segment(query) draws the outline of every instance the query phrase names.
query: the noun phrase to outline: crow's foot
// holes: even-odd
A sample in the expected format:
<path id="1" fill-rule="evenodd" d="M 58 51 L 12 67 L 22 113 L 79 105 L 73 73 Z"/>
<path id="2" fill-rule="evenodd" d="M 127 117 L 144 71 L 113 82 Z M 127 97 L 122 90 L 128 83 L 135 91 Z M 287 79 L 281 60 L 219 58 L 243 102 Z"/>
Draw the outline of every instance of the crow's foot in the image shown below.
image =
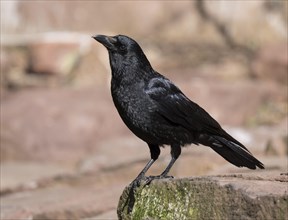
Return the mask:
<path id="1" fill-rule="evenodd" d="M 143 185 L 149 185 L 153 180 L 158 179 L 172 179 L 175 177 L 171 176 L 163 175 L 160 175 L 156 176 L 151 176 L 145 177 L 145 184 Z"/>

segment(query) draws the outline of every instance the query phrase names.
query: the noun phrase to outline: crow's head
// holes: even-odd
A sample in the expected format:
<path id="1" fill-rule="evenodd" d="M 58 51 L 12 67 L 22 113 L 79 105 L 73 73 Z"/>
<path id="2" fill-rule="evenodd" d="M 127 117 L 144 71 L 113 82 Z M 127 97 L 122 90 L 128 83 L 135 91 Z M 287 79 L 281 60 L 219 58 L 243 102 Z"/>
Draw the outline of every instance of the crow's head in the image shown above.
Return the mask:
<path id="1" fill-rule="evenodd" d="M 99 35 L 95 35 L 97 36 L 92 36 L 92 37 L 106 47 L 109 52 L 123 54 L 123 55 L 129 53 L 127 52 L 132 52 L 132 51 L 141 49 L 137 42 L 134 40 L 126 36 L 122 35 L 111 36 Z"/>
<path id="2" fill-rule="evenodd" d="M 129 37 L 124 35 L 108 36 L 102 35 L 96 35 L 91 37 L 93 38 L 106 47 L 109 53 L 110 62 L 112 70 L 116 70 L 125 66 L 137 66 L 141 65 L 143 69 L 143 66 L 149 66 L 150 68 L 150 64 L 138 43 L 136 41 Z"/>

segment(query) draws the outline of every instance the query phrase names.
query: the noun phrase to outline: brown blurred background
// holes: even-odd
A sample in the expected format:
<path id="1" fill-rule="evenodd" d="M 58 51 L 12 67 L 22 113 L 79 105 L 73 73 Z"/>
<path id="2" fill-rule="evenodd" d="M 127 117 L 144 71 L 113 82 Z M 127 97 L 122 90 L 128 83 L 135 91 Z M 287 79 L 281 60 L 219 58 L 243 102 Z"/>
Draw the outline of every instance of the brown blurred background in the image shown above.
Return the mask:
<path id="1" fill-rule="evenodd" d="M 287 170 L 287 70 L 288 66 L 287 35 L 287 1 L 223 1 L 37 1 L 1 1 L 1 171 L 2 219 L 34 216 L 52 218 L 67 217 L 106 219 L 116 218 L 115 208 L 122 190 L 140 171 L 150 156 L 148 147 L 125 127 L 115 109 L 110 94 L 110 68 L 106 49 L 90 37 L 95 34 L 125 34 L 138 41 L 155 69 L 175 82 L 185 94 L 203 107 L 222 124 L 225 129 L 242 142 L 266 165 L 266 170 L 281 172 Z M 185 150 L 171 173 L 177 177 L 244 172 L 249 170 L 234 167 L 208 148 L 192 146 Z M 159 174 L 170 160 L 169 149 L 165 147 L 160 158 L 149 174 Z"/>

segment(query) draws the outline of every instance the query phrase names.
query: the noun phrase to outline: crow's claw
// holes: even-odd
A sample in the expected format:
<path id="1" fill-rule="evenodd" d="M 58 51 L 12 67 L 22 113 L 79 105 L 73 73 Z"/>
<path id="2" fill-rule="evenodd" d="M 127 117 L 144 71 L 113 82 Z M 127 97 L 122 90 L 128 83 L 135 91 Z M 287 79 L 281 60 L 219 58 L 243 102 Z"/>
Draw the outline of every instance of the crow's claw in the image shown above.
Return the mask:
<path id="1" fill-rule="evenodd" d="M 175 177 L 171 176 L 157 175 L 159 176 L 151 176 L 145 177 L 145 184 L 143 185 L 149 185 L 153 180 L 158 179 L 172 179 Z"/>

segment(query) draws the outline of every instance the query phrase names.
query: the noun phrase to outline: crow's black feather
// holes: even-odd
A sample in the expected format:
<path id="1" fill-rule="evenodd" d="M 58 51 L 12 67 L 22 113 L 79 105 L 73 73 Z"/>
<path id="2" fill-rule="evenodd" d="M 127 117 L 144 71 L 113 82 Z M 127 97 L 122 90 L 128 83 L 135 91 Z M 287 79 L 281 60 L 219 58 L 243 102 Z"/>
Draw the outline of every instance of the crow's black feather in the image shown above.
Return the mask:
<path id="1" fill-rule="evenodd" d="M 245 146 L 235 139 L 225 131 L 215 119 L 208 114 L 205 110 L 185 96 L 180 89 L 169 80 L 154 70 L 141 48 L 135 40 L 123 35 L 119 35 L 112 37 L 102 35 L 98 35 L 93 37 L 107 48 L 109 55 L 110 64 L 112 73 L 111 88 L 112 97 L 115 105 L 123 121 L 132 132 L 148 144 L 151 154 L 151 159 L 141 172 L 136 179 L 141 179 L 149 168 L 157 159 L 160 153 L 159 145 L 170 145 L 172 158 L 169 164 L 160 177 L 165 177 L 176 160 L 181 153 L 181 146 L 189 144 L 202 144 L 210 147 L 228 161 L 233 164 L 239 167 L 247 167 L 251 169 L 260 168 L 264 168 L 263 164 L 254 157 Z"/>

